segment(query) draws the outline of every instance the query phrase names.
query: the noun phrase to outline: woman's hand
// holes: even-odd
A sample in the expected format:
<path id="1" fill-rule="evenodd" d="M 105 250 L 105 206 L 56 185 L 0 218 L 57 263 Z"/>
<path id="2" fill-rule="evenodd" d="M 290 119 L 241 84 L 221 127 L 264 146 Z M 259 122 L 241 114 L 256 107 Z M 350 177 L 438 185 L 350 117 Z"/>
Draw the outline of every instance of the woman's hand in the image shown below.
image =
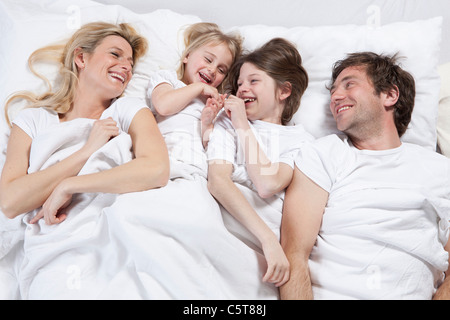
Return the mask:
<path id="1" fill-rule="evenodd" d="M 44 203 L 41 209 L 37 214 L 29 223 L 35 223 L 43 217 L 47 225 L 60 223 L 66 219 L 67 215 L 63 210 L 71 203 L 73 194 L 69 191 L 70 178 L 67 178 L 58 184 Z M 111 139 L 115 137 L 119 134 L 119 129 L 116 122 L 111 117 L 104 119 L 95 121 L 92 127 L 90 134 L 86 143 L 82 148 L 87 154 L 89 156 L 99 149 Z"/>
<path id="2" fill-rule="evenodd" d="M 96 151 L 104 145 L 111 139 L 119 134 L 119 129 L 116 122 L 111 117 L 104 119 L 95 121 L 92 128 L 88 139 L 84 147 L 90 154 L 94 153 Z"/>
<path id="3" fill-rule="evenodd" d="M 73 194 L 68 191 L 68 179 L 61 182 L 53 191 L 49 197 L 44 203 L 40 211 L 31 219 L 30 223 L 34 224 L 42 218 L 44 218 L 46 224 L 50 225 L 57 224 L 62 222 L 67 218 L 67 214 L 62 211 L 71 203 Z"/>

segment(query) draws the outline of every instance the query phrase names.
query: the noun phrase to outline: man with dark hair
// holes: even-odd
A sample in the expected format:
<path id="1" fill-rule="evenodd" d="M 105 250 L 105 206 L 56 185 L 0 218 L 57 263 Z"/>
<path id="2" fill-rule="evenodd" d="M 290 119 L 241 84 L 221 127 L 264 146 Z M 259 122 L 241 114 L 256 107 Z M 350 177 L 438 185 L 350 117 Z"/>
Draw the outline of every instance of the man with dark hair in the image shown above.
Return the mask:
<path id="1" fill-rule="evenodd" d="M 444 278 L 449 271 L 450 169 L 450 159 L 416 145 L 404 143 L 400 140 L 410 121 L 414 103 L 415 86 L 413 77 L 397 65 L 396 58 L 366 52 L 352 54 L 335 64 L 332 79 L 330 108 L 339 130 L 346 134 L 343 138 L 333 135 L 322 138 L 302 148 L 297 158 L 294 177 L 286 192 L 281 230 L 281 242 L 291 265 L 291 279 L 279 290 L 283 299 L 315 298 L 320 299 L 417 299 L 448 298 L 450 294 L 450 280 Z"/>

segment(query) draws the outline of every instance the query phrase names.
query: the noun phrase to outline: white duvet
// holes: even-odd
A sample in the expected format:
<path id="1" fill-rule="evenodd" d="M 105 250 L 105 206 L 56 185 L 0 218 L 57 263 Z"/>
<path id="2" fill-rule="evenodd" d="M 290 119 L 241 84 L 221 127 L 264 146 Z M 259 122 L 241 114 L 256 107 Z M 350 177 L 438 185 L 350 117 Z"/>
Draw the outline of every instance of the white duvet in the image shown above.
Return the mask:
<path id="1" fill-rule="evenodd" d="M 67 219 L 59 225 L 47 226 L 43 219 L 36 225 L 27 224 L 34 212 L 20 216 L 13 220 L 2 219 L 0 229 L 2 242 L 0 248 L 0 298 L 7 299 L 272 299 L 278 298 L 278 291 L 273 285 L 261 282 L 266 266 L 265 261 L 258 246 L 247 241 L 250 237 L 244 228 L 229 232 L 226 227 L 228 219 L 223 220 L 220 207 L 208 191 L 205 175 L 196 167 L 176 160 L 171 157 L 171 179 L 165 188 L 119 195 L 107 194 L 82 194 L 74 196 Z M 44 137 L 37 137 L 33 142 L 32 160 L 30 164 L 30 172 L 43 169 L 68 156 L 86 141 L 92 121 L 84 118 L 58 126 Z M 131 138 L 126 134 L 122 133 L 96 152 L 85 165 L 80 175 L 107 169 L 131 160 Z M 268 206 L 268 215 L 274 214 L 275 230 L 281 218 L 281 211 Z"/>

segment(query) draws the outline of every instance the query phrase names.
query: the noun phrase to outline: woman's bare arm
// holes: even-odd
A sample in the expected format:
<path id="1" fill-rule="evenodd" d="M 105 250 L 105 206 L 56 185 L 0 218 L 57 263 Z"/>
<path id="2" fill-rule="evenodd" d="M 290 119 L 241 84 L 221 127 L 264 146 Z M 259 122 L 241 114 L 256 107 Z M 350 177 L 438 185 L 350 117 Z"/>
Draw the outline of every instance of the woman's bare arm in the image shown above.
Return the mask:
<path id="1" fill-rule="evenodd" d="M 134 118 L 130 126 L 129 133 L 132 139 L 135 158 L 129 162 L 107 170 L 96 173 L 66 178 L 57 186 L 49 198 L 44 204 L 42 210 L 30 221 L 33 223 L 45 216 L 46 222 L 50 224 L 62 222 L 65 217 L 58 217 L 58 210 L 64 206 L 71 198 L 74 193 L 123 193 L 146 190 L 161 187 L 167 184 L 169 176 L 169 163 L 168 154 L 165 142 L 159 130 L 152 113 L 147 107 L 139 111 Z"/>

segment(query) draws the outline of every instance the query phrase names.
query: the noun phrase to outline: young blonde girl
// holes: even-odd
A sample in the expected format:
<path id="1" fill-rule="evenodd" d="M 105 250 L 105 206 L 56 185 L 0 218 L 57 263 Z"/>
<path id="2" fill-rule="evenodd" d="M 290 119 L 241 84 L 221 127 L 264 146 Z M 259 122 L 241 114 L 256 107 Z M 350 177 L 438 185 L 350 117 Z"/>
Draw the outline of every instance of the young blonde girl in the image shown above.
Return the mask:
<path id="1" fill-rule="evenodd" d="M 198 23 L 189 27 L 185 32 L 185 41 L 186 49 L 182 55 L 178 72 L 165 70 L 155 73 L 151 78 L 148 90 L 148 96 L 152 108 L 156 113 L 156 118 L 163 133 L 167 133 L 175 128 L 181 131 L 185 130 L 195 135 L 201 134 L 203 144 L 205 147 L 209 138 L 208 132 L 213 128 L 213 121 L 222 105 L 223 97 L 220 93 L 221 86 L 235 60 L 241 54 L 241 39 L 238 35 L 224 34 L 215 23 Z M 208 98 L 214 98 L 221 105 L 204 107 Z M 197 123 L 201 123 L 201 127 L 197 128 Z"/>
<path id="2" fill-rule="evenodd" d="M 260 48 L 240 58 L 230 73 L 231 95 L 224 103 L 224 112 L 217 119 L 208 149 L 208 186 L 210 191 L 223 207 L 254 235 L 260 244 L 268 265 L 263 280 L 281 287 L 289 278 L 289 263 L 279 243 L 279 230 L 272 230 L 260 216 L 257 211 L 235 184 L 239 183 L 248 186 L 256 192 L 260 198 L 268 198 L 275 195 L 281 199 L 284 195 L 284 190 L 292 179 L 294 157 L 301 143 L 313 139 L 301 126 L 286 126 L 299 107 L 300 99 L 307 87 L 308 77 L 297 49 L 289 41 L 278 38 L 270 41 Z M 211 98 L 207 103 L 213 105 L 219 103 Z"/>

